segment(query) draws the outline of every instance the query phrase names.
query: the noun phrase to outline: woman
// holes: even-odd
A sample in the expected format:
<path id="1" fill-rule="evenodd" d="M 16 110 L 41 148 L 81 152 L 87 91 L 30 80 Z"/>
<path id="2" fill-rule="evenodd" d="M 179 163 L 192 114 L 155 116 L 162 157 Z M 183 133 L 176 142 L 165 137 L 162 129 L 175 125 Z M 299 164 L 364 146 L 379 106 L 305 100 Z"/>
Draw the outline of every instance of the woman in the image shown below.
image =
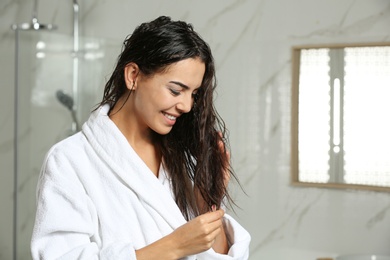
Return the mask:
<path id="1" fill-rule="evenodd" d="M 187 259 L 248 259 L 250 234 L 222 209 L 221 204 L 232 202 L 227 191 L 228 182 L 233 175 L 229 163 L 229 155 L 224 142 L 225 128 L 213 105 L 213 93 L 215 86 L 215 70 L 210 48 L 193 29 L 191 25 L 165 17 L 160 17 L 152 22 L 141 24 L 125 42 L 115 70 L 105 87 L 103 100 L 84 125 L 82 131 L 53 146 L 46 156 L 39 182 L 37 211 L 31 246 L 34 259 Z"/>

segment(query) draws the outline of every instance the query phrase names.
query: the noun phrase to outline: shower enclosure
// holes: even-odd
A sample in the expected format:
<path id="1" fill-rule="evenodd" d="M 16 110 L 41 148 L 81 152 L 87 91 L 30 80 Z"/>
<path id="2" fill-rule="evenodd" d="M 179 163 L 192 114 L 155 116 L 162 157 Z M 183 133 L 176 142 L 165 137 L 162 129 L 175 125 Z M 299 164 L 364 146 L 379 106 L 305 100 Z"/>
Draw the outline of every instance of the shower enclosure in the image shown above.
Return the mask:
<path id="1" fill-rule="evenodd" d="M 30 242 L 35 216 L 35 198 L 36 186 L 41 166 L 45 155 L 53 144 L 73 134 L 79 130 L 82 123 L 88 116 L 90 112 L 99 101 L 103 90 L 105 77 L 109 74 L 118 51 L 118 43 L 112 45 L 108 40 L 79 37 L 79 28 L 78 17 L 79 7 L 77 1 L 73 0 L 73 35 L 61 34 L 57 29 L 62 25 L 41 24 L 36 15 L 37 0 L 34 2 L 33 21 L 11 26 L 15 34 L 15 63 L 14 86 L 15 93 L 14 108 L 14 193 L 12 253 L 14 259 L 31 259 L 30 248 Z"/>

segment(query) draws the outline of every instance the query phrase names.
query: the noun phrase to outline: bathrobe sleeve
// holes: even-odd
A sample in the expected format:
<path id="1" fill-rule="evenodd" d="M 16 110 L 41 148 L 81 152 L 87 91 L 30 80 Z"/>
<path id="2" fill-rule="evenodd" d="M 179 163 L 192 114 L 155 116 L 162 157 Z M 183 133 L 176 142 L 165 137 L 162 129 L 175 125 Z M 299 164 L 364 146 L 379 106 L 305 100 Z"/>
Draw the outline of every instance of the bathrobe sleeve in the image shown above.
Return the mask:
<path id="1" fill-rule="evenodd" d="M 136 259 L 134 250 L 131 241 L 118 241 L 117 243 L 101 246 L 100 238 L 95 237 L 99 225 L 96 212 L 94 205 L 90 199 L 76 173 L 78 164 L 70 161 L 61 154 L 56 152 L 54 147 L 49 152 L 43 165 L 37 188 L 37 210 L 35 223 L 31 243 L 32 259 L 128 259 L 126 260 Z"/>

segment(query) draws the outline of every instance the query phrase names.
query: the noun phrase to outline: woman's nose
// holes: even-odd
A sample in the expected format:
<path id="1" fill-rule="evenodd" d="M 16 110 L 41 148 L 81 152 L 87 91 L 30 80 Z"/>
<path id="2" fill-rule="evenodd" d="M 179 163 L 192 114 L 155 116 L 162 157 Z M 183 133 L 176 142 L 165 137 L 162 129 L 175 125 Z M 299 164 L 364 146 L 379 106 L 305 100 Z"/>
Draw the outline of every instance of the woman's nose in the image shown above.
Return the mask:
<path id="1" fill-rule="evenodd" d="M 177 109 L 180 110 L 181 113 L 187 113 L 191 111 L 193 103 L 193 98 L 191 94 L 187 95 L 186 93 L 186 95 L 182 95 L 181 99 L 177 104 Z"/>

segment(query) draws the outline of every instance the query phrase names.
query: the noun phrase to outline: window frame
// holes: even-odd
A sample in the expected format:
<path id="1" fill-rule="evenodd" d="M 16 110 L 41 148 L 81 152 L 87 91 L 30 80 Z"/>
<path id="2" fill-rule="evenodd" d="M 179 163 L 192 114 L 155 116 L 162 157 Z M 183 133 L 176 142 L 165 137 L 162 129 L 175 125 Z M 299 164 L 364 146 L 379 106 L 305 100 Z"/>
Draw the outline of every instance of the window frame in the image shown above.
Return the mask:
<path id="1" fill-rule="evenodd" d="M 350 47 L 365 47 L 386 46 L 390 46 L 390 42 L 374 42 L 370 43 L 359 43 L 347 44 L 343 43 L 339 44 L 322 44 L 304 45 L 292 46 L 291 51 L 291 77 L 292 81 L 291 86 L 291 145 L 290 164 L 291 186 L 308 187 L 332 188 L 339 189 L 357 189 L 390 192 L 390 187 L 372 185 L 354 184 L 331 182 L 324 183 L 308 182 L 303 182 L 299 180 L 299 132 L 299 88 L 300 64 L 301 50 L 308 49 L 322 49 L 320 48 L 336 49 Z"/>

